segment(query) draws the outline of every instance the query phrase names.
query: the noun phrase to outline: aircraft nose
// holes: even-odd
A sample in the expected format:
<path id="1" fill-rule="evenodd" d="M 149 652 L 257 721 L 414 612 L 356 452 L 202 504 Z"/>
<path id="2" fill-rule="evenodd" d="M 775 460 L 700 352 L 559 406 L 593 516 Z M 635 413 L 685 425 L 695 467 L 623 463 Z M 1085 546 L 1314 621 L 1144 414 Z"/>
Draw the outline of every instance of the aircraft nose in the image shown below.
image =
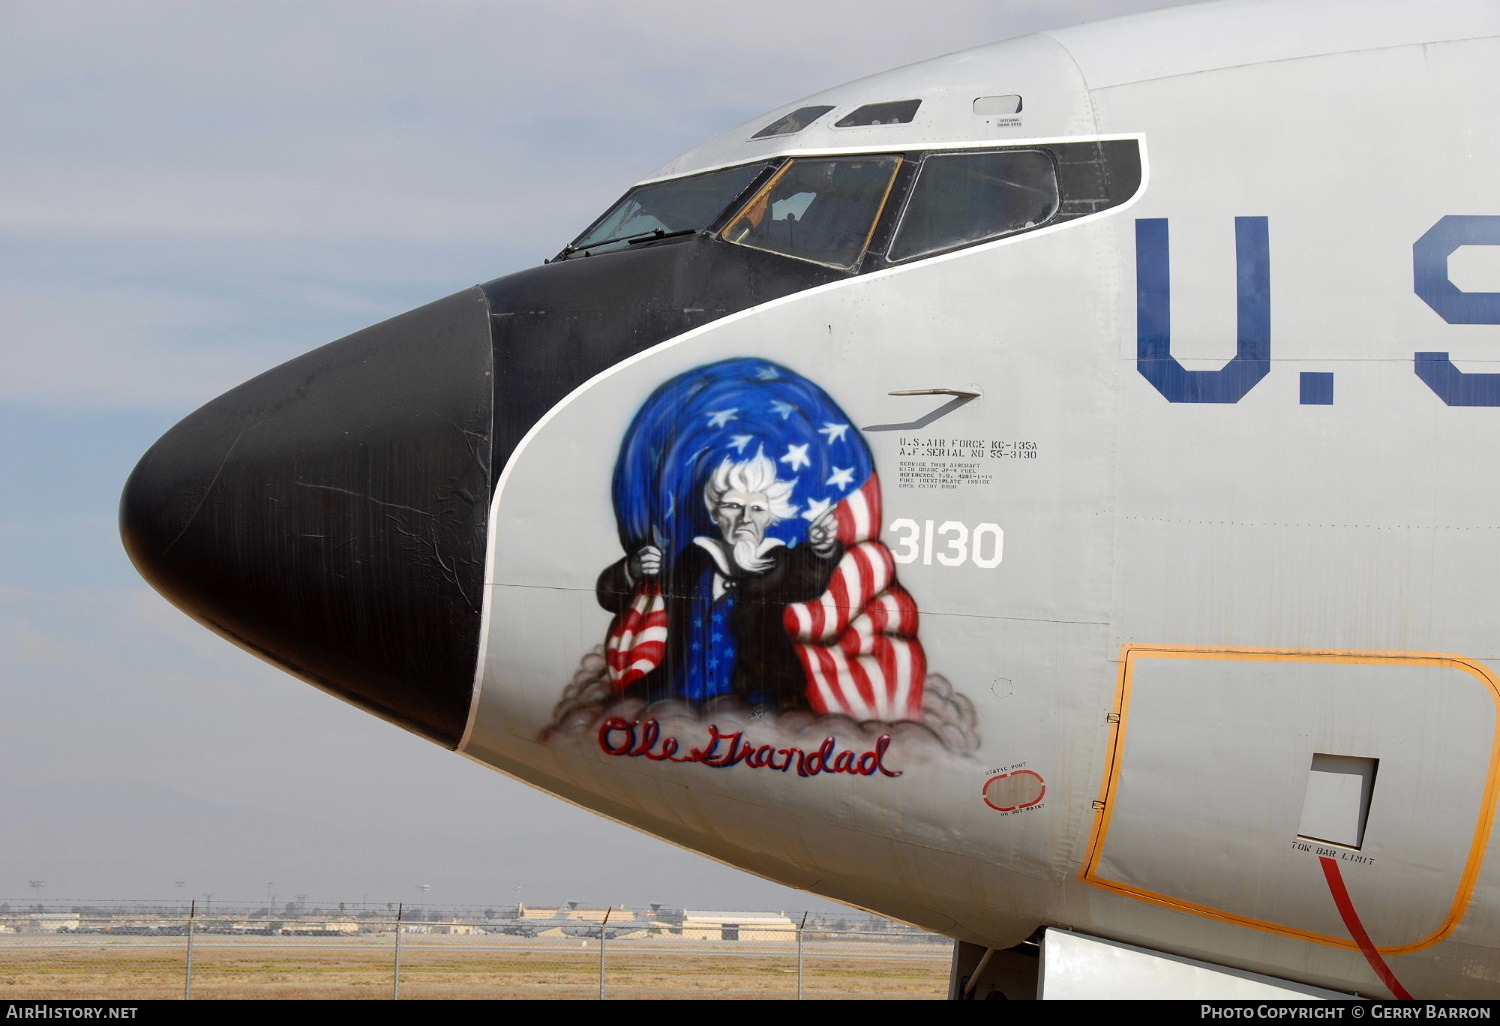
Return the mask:
<path id="1" fill-rule="evenodd" d="M 125 485 L 120 512 L 123 541 L 138 570 L 162 595 L 207 626 L 306 680 L 441 744 L 457 747 L 467 718 L 478 650 L 488 510 L 492 473 L 493 353 L 488 302 L 476 287 L 384 322 L 287 362 L 218 397 L 176 425 L 145 454 Z"/>

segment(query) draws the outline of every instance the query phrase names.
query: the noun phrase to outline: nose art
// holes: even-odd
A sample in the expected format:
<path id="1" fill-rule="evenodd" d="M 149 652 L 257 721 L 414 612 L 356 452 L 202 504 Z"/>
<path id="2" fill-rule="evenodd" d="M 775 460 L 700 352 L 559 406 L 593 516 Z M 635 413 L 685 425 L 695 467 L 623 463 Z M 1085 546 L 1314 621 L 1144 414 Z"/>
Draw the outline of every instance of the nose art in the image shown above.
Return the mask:
<path id="1" fill-rule="evenodd" d="M 491 467 L 493 360 L 488 303 L 477 287 L 397 317 L 291 360 L 213 400 L 175 426 L 146 453 L 128 480 L 121 502 L 121 530 L 128 551 L 143 576 L 178 607 L 242 646 L 323 688 L 439 743 L 457 745 L 467 715 L 478 647 Z"/>

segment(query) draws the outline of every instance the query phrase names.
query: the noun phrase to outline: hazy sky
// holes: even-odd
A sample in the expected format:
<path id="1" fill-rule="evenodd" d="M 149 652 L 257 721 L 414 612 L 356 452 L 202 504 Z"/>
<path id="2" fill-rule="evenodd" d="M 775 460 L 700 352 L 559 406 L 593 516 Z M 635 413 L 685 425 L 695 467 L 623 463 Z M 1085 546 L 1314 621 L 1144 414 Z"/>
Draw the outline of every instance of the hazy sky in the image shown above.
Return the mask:
<path id="1" fill-rule="evenodd" d="M 240 381 L 297 354 L 412 307 L 538 262 L 558 249 L 632 183 L 682 151 L 752 116 L 834 84 L 957 49 L 1096 18 L 1172 5 L 1168 0 L 763 0 L 752 8 L 691 0 L 189 0 L 0 0 L 0 518 L 0 816 L 28 826 L 0 845 L 0 899 L 33 896 L 27 881 L 46 880 L 45 898 L 312 895 L 313 901 L 414 899 L 462 904 L 573 899 L 741 907 L 828 907 L 579 811 L 347 706 L 231 647 L 178 613 L 141 583 L 119 545 L 116 522 L 119 491 L 135 460 L 178 418 Z"/>

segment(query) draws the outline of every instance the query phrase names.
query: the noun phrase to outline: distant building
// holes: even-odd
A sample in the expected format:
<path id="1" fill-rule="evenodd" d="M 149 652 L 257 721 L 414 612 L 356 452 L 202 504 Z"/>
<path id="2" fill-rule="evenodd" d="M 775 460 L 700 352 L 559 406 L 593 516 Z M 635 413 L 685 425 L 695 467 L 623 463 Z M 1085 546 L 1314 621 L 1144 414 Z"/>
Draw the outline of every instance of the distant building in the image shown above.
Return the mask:
<path id="1" fill-rule="evenodd" d="M 587 908 L 581 907 L 578 902 L 569 902 L 564 906 L 552 909 L 526 908 L 523 915 L 524 919 L 558 919 L 581 923 L 603 923 L 607 916 L 610 921 L 628 921 L 635 918 L 634 913 L 626 907 Z"/>
<path id="2" fill-rule="evenodd" d="M 759 913 L 715 912 L 684 910 L 680 927 L 681 936 L 685 939 L 772 942 L 784 942 L 794 940 L 796 933 L 796 924 L 789 918 L 783 915 Z"/>
<path id="3" fill-rule="evenodd" d="M 360 930 L 360 923 L 351 920 L 300 919 L 296 921 L 283 923 L 279 932 L 284 935 L 320 936 L 357 934 Z"/>
<path id="4" fill-rule="evenodd" d="M 239 920 L 229 924 L 227 932 L 234 934 L 245 934 L 249 935 L 270 934 L 272 930 L 273 924 L 260 920 Z"/>
<path id="5" fill-rule="evenodd" d="M 81 917 L 75 913 L 36 913 L 25 916 L 23 929 L 29 932 L 53 933 L 62 932 L 72 932 L 78 930 L 82 924 Z"/>

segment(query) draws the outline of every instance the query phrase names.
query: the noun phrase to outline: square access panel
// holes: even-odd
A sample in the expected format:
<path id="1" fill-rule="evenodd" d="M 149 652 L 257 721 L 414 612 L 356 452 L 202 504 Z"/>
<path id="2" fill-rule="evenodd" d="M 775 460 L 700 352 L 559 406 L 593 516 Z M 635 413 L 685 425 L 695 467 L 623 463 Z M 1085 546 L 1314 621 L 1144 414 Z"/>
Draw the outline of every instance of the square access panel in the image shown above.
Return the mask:
<path id="1" fill-rule="evenodd" d="M 1110 766 L 1082 879 L 1103 889 L 1184 911 L 1341 947 L 1354 947 L 1326 883 L 1320 858 L 1337 858 L 1352 901 L 1377 948 L 1388 955 L 1435 944 L 1457 924 L 1470 900 L 1491 826 L 1500 766 L 1495 734 L 1500 713 L 1500 682 L 1479 662 L 1445 655 L 1143 646 L 1125 646 Z M 1364 761 L 1365 769 L 1337 760 L 1347 754 Z"/>

